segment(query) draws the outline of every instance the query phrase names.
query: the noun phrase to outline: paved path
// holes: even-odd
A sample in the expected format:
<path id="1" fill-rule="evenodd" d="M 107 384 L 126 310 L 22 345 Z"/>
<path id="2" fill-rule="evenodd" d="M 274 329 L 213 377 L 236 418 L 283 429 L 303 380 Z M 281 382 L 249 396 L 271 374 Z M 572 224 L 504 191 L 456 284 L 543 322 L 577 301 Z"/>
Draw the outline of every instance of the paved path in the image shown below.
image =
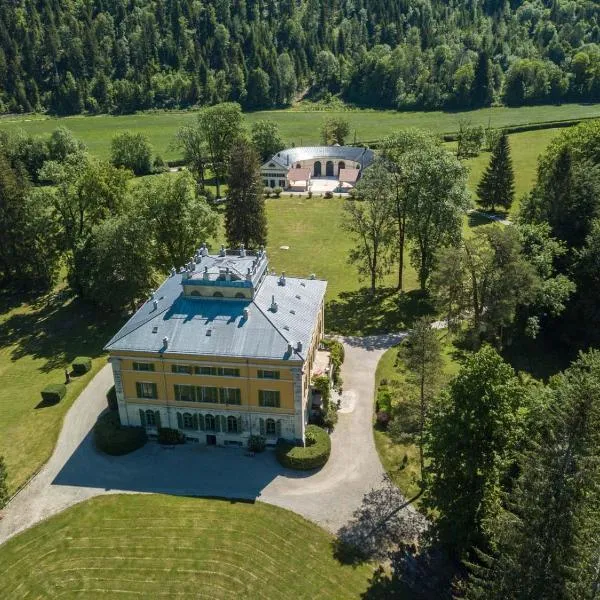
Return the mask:
<path id="1" fill-rule="evenodd" d="M 68 412 L 53 455 L 37 476 L 18 494 L 4 511 L 0 526 L 0 543 L 30 526 L 79 502 L 103 493 L 164 493 L 184 495 L 256 499 L 292 510 L 318 523 L 334 533 L 349 520 L 366 492 L 380 484 L 384 472 L 375 449 L 372 432 L 372 418 L 375 370 L 382 353 L 403 338 L 401 334 L 359 338 L 343 338 L 347 355 L 341 371 L 344 382 L 344 407 L 332 437 L 332 455 L 324 468 L 317 473 L 307 474 L 282 469 L 271 451 L 249 458 L 240 449 L 211 447 L 189 444 L 168 450 L 154 443 L 124 457 L 110 457 L 97 452 L 93 445 L 90 431 L 97 417 L 106 405 L 105 393 L 113 383 L 110 364 L 103 368 L 84 390 Z"/>

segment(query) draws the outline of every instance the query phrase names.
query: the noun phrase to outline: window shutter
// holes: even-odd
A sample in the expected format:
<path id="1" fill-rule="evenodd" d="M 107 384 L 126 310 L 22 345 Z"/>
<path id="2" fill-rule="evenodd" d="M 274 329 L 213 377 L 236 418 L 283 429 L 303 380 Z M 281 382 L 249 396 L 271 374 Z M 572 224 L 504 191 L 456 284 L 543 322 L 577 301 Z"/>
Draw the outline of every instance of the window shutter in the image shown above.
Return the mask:
<path id="1" fill-rule="evenodd" d="M 220 416 L 219 415 L 215 415 L 214 418 L 215 426 L 215 430 L 216 432 L 220 432 L 221 428 L 220 426 L 221 426 Z"/>
<path id="2" fill-rule="evenodd" d="M 259 419 L 260 429 L 260 435 L 265 435 L 265 420 L 262 418 Z"/>
<path id="3" fill-rule="evenodd" d="M 138 382 L 136 382 L 136 394 L 137 398 L 141 398 L 142 397 L 141 388 L 141 384 Z"/>
<path id="4" fill-rule="evenodd" d="M 279 419 L 277 420 L 276 421 L 276 434 L 277 438 L 280 438 L 281 436 L 281 420 Z"/>
<path id="5" fill-rule="evenodd" d="M 179 428 L 182 429 L 183 427 L 183 418 L 181 413 L 179 412 L 177 412 L 177 423 Z"/>
<path id="6" fill-rule="evenodd" d="M 140 419 L 140 423 L 142 427 L 145 427 L 146 425 L 146 417 L 144 411 L 141 409 L 139 409 Z"/>
<path id="7" fill-rule="evenodd" d="M 237 432 L 240 433 L 243 431 L 243 427 L 242 418 L 241 416 L 237 418 Z"/>
<path id="8" fill-rule="evenodd" d="M 201 431 L 205 431 L 205 422 L 204 415 L 200 414 L 198 417 L 199 428 Z"/>
<path id="9" fill-rule="evenodd" d="M 259 406 L 264 406 L 264 394 L 262 390 L 259 390 L 258 394 L 259 398 Z"/>
<path id="10" fill-rule="evenodd" d="M 198 430 L 198 415 L 194 413 L 192 418 L 193 420 L 193 428 L 194 430 Z"/>
<path id="11" fill-rule="evenodd" d="M 158 410 L 155 411 L 155 416 L 156 426 L 157 428 L 161 428 L 161 420 L 160 411 Z"/>
<path id="12" fill-rule="evenodd" d="M 222 416 L 220 417 L 222 421 L 221 426 L 223 432 L 227 432 L 227 419 L 224 415 L 220 415 Z"/>

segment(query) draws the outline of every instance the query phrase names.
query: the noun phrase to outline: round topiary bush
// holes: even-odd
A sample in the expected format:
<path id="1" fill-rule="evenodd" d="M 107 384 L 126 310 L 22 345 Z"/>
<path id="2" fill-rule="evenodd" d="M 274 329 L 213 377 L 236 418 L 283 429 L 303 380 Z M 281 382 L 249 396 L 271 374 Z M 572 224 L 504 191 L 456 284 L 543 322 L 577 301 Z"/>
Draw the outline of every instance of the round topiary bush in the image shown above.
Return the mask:
<path id="1" fill-rule="evenodd" d="M 147 442 L 147 437 L 145 429 L 140 427 L 122 427 L 120 421 L 118 413 L 114 412 L 107 412 L 100 416 L 94 427 L 94 441 L 97 448 L 107 454 L 117 456 L 129 453 L 143 446 Z"/>
<path id="2" fill-rule="evenodd" d="M 280 463 L 287 468 L 299 470 L 309 470 L 322 467 L 327 461 L 330 455 L 331 449 L 331 442 L 328 433 L 323 429 L 314 425 L 308 425 L 305 434 L 306 445 L 302 447 L 285 440 L 279 440 L 276 449 L 276 455 Z"/>

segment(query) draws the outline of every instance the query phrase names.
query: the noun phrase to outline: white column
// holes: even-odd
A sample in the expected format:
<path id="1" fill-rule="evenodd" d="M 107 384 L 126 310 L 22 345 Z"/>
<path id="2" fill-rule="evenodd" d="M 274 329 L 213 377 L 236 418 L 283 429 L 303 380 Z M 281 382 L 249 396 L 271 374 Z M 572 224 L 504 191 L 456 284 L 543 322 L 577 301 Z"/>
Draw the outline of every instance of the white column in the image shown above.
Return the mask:
<path id="1" fill-rule="evenodd" d="M 109 360 L 112 366 L 115 389 L 118 406 L 120 421 L 122 425 L 129 426 L 129 421 L 127 408 L 123 388 L 121 373 L 121 359 L 112 356 Z"/>
<path id="2" fill-rule="evenodd" d="M 305 429 L 304 406 L 302 390 L 302 367 L 294 367 L 292 369 L 294 397 L 294 406 L 295 436 L 296 442 L 303 445 L 305 440 Z"/>

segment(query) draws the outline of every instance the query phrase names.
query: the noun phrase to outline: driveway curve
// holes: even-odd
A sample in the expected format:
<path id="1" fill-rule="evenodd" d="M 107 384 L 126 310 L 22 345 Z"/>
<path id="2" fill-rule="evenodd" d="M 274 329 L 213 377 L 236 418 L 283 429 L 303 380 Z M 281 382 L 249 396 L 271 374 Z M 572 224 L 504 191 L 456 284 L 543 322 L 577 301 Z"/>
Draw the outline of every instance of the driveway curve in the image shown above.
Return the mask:
<path id="1" fill-rule="evenodd" d="M 372 430 L 373 399 L 375 370 L 383 353 L 402 339 L 403 334 L 342 338 L 345 348 L 345 361 L 342 367 L 345 403 L 332 438 L 331 457 L 323 469 L 315 473 L 300 473 L 283 469 L 277 462 L 272 451 L 249 459 L 241 449 L 208 447 L 190 444 L 168 450 L 154 443 L 124 457 L 110 457 L 95 451 L 90 429 L 106 406 L 105 394 L 113 382 L 110 365 L 106 365 L 82 392 L 67 414 L 55 449 L 49 461 L 4 509 L 0 523 L 0 544 L 23 530 L 81 501 L 105 493 L 160 493 L 259 500 L 297 512 L 334 533 L 350 520 L 366 493 L 381 483 L 384 472 L 375 448 Z"/>

